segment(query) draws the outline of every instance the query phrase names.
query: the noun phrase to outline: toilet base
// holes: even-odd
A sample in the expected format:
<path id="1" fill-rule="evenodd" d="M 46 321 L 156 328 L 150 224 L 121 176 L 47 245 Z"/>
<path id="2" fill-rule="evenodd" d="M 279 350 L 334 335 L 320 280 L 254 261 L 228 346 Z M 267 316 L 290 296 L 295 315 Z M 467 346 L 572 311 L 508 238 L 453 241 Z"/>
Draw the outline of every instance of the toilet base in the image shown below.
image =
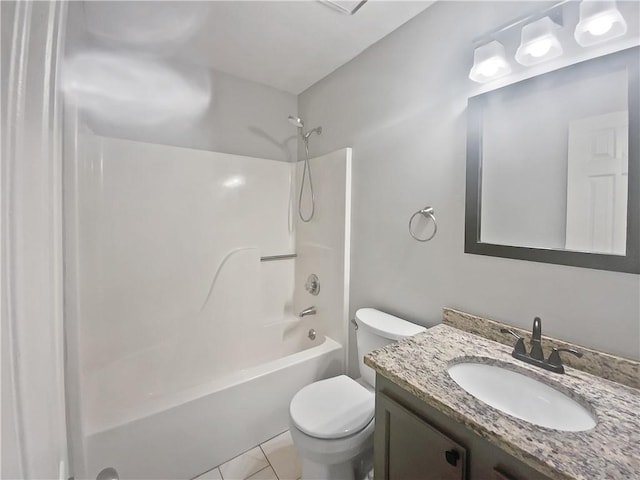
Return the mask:
<path id="1" fill-rule="evenodd" d="M 302 480 L 364 480 L 373 467 L 373 435 L 376 421 L 372 420 L 364 429 L 350 437 L 329 440 L 310 437 L 296 428 L 294 424 L 290 423 L 290 430 L 294 445 L 300 456 L 302 465 Z"/>
<path id="2" fill-rule="evenodd" d="M 371 471 L 373 462 L 373 449 L 369 448 L 356 457 L 345 462 L 333 464 L 318 463 L 302 457 L 302 475 L 301 480 L 366 480 L 369 472 Z"/>

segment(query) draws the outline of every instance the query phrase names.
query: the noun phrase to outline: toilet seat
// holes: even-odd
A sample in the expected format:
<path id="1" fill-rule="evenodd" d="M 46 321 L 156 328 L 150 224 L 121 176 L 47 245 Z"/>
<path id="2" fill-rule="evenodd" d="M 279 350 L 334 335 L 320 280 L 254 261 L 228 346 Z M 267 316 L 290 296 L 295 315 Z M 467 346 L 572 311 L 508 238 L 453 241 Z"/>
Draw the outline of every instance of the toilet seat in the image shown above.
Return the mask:
<path id="1" fill-rule="evenodd" d="M 373 420 L 375 404 L 374 394 L 346 375 L 342 375 L 328 379 L 316 382 L 301 389 L 293 398 L 290 404 L 290 417 L 294 425 L 302 432 L 312 437 L 324 439 L 337 439 L 346 437 L 358 432 L 366 427 Z"/>

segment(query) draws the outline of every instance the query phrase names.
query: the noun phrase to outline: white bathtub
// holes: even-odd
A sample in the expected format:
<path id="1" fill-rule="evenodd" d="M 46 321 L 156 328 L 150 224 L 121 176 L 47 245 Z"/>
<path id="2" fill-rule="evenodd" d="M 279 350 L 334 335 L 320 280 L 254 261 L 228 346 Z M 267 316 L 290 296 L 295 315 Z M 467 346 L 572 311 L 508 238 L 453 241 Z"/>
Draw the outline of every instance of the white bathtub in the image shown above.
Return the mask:
<path id="1" fill-rule="evenodd" d="M 287 429 L 289 401 L 300 388 L 314 381 L 343 373 L 343 347 L 327 336 L 324 341 L 312 347 L 266 363 L 185 388 L 164 388 L 162 392 L 145 392 L 146 380 L 141 377 L 138 389 L 129 387 L 126 392 L 119 392 L 117 385 L 111 385 L 112 391 L 101 389 L 102 398 L 96 395 L 89 399 L 88 411 L 84 423 L 84 446 L 86 474 L 77 471 L 75 475 L 93 479 L 104 467 L 115 467 L 122 479 L 189 479 L 228 460 Z M 119 371 L 114 373 L 115 378 L 121 377 L 123 373 Z M 112 413 L 100 416 L 100 411 Z"/>

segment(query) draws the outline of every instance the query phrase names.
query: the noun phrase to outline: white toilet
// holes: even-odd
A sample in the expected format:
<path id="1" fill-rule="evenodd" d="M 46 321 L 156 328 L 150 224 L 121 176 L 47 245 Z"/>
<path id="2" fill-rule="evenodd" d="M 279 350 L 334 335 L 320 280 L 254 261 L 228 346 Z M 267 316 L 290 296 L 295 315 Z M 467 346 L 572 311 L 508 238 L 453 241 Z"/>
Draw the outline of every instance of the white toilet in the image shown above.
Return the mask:
<path id="1" fill-rule="evenodd" d="M 357 345 L 361 378 L 356 381 L 345 375 L 335 377 L 313 383 L 301 389 L 290 402 L 289 417 L 290 430 L 294 444 L 302 459 L 302 480 L 363 480 L 372 468 L 373 452 L 375 371 L 364 365 L 363 358 L 369 352 L 406 337 L 425 331 L 425 328 L 372 308 L 363 308 L 356 311 L 357 335 Z"/>

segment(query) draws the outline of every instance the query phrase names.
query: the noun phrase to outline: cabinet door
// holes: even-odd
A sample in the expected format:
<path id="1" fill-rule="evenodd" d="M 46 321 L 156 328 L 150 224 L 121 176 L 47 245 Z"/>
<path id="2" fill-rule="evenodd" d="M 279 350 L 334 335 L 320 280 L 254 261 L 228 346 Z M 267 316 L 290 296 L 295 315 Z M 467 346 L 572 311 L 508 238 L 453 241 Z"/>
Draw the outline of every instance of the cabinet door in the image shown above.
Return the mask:
<path id="1" fill-rule="evenodd" d="M 375 449 L 382 448 L 383 452 L 376 451 L 376 460 L 375 476 L 376 480 L 465 480 L 467 476 L 467 454 L 466 449 L 433 427 L 423 419 L 382 393 L 378 393 L 377 398 L 379 403 L 377 411 L 383 414 L 376 417 Z"/>

